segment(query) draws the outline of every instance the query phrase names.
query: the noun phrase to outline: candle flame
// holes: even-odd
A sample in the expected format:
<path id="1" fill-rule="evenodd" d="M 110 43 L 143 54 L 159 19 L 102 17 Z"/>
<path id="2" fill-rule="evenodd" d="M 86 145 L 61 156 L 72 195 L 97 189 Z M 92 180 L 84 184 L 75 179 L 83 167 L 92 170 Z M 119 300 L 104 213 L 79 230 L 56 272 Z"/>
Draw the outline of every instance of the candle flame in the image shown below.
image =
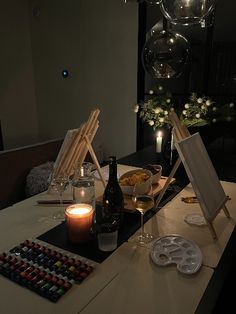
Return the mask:
<path id="1" fill-rule="evenodd" d="M 66 210 L 69 214 L 74 215 L 83 215 L 87 214 L 92 210 L 92 206 L 91 206 L 87 204 L 74 204 L 76 205 L 69 206 Z"/>
<path id="2" fill-rule="evenodd" d="M 187 7 L 191 7 L 190 6 L 192 3 L 192 1 L 190 0 L 185 0 L 185 4 L 183 4 Z"/>
<path id="3" fill-rule="evenodd" d="M 162 137 L 162 132 L 160 131 L 158 131 L 157 135 L 158 137 Z"/>
<path id="4" fill-rule="evenodd" d="M 84 168 L 85 167 L 81 166 L 80 173 L 80 174 L 83 178 L 84 174 Z"/>

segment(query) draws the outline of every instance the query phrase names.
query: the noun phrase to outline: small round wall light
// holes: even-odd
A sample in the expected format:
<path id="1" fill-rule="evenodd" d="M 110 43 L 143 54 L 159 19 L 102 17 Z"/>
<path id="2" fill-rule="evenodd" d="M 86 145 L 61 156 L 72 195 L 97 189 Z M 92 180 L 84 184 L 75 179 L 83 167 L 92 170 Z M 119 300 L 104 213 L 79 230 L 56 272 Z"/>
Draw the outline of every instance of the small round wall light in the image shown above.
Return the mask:
<path id="1" fill-rule="evenodd" d="M 67 78 L 69 75 L 69 71 L 67 69 L 63 69 L 65 70 L 62 70 L 62 76 L 63 78 Z"/>

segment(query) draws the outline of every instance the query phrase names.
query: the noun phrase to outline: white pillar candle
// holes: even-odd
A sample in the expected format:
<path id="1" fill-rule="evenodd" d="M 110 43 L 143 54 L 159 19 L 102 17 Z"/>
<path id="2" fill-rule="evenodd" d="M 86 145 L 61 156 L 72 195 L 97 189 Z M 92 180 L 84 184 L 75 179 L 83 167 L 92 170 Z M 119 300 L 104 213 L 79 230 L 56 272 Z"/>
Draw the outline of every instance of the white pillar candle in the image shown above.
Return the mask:
<path id="1" fill-rule="evenodd" d="M 162 149 L 162 133 L 160 131 L 157 133 L 156 142 L 156 151 L 157 153 L 161 153 Z"/>

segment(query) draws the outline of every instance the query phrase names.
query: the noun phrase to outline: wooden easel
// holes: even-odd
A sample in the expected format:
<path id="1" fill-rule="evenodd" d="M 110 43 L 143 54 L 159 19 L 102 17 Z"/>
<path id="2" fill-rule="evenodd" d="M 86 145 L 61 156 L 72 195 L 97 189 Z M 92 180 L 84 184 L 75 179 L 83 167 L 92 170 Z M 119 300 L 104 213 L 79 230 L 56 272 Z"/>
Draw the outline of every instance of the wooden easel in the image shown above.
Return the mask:
<path id="1" fill-rule="evenodd" d="M 223 199 L 211 213 L 210 216 L 206 209 L 206 204 L 203 204 L 200 192 L 196 193 L 197 188 L 192 174 L 189 176 L 189 167 L 188 169 L 185 163 L 184 164 L 185 168 L 194 189 L 204 216 L 206 220 L 207 224 L 214 240 L 217 238 L 216 232 L 213 225 L 213 221 L 222 208 L 225 214 L 229 219 L 230 215 L 225 205 L 228 199 L 228 197 L 223 193 Z M 171 112 L 169 116 L 173 129 L 172 131 L 173 133 L 175 143 L 177 143 L 188 138 L 192 138 L 186 126 L 182 125 L 178 117 L 175 112 Z M 160 194 L 156 201 L 155 206 L 157 208 L 168 187 L 178 168 L 180 164 L 184 158 L 179 154 L 179 156 Z M 219 184 L 219 179 L 218 182 Z"/>
<path id="2" fill-rule="evenodd" d="M 65 173 L 70 176 L 74 173 L 74 169 L 75 165 L 79 167 L 82 166 L 88 150 L 95 165 L 104 187 L 106 186 L 106 183 L 98 161 L 95 153 L 91 144 L 99 126 L 98 116 L 101 110 L 95 108 L 91 113 L 87 121 L 82 124 L 78 129 L 69 130 L 66 135 L 59 153 L 54 165 L 54 170 L 53 175 L 56 176 L 62 173 Z"/>

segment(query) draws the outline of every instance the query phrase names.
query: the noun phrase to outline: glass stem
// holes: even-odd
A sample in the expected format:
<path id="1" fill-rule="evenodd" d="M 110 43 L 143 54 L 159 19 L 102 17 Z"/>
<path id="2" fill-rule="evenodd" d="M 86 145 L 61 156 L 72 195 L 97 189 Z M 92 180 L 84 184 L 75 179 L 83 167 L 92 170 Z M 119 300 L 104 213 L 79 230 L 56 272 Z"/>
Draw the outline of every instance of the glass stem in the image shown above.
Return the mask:
<path id="1" fill-rule="evenodd" d="M 141 240 L 143 238 L 144 234 L 144 229 L 143 218 L 144 214 L 145 213 L 141 212 Z"/>
<path id="2" fill-rule="evenodd" d="M 61 206 L 63 204 L 62 195 L 63 193 L 60 192 L 59 195 L 59 202 Z"/>

